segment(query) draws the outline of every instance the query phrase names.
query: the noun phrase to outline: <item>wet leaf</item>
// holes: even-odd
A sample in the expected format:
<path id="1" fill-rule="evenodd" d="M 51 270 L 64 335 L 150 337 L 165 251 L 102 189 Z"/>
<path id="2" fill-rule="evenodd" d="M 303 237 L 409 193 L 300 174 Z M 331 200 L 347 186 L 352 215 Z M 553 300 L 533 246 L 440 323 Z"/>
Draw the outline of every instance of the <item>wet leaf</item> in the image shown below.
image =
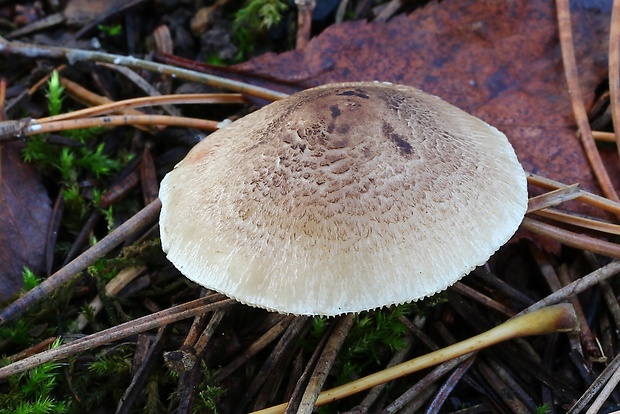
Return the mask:
<path id="1" fill-rule="evenodd" d="M 400 15 L 387 22 L 354 21 L 332 26 L 310 42 L 306 48 L 277 55 L 266 54 L 236 68 L 253 75 L 250 81 L 290 92 L 298 88 L 339 81 L 378 80 L 408 84 L 435 94 L 498 127 L 509 137 L 526 169 L 566 183 L 580 182 L 586 190 L 600 192 L 577 137 L 563 70 L 554 3 L 544 0 L 525 2 L 480 1 L 476 2 L 447 1 L 433 2 L 407 15 Z M 581 82 L 587 106 L 593 101 L 595 88 L 605 80 L 607 58 L 610 2 L 583 2 L 579 4 L 571 2 L 576 55 L 581 73 Z M 620 164 L 612 148 L 604 156 L 612 176 L 618 181 Z"/>
<path id="2" fill-rule="evenodd" d="M 126 2 L 119 0 L 69 0 L 66 4 L 65 8 L 63 12 L 67 20 L 70 25 L 82 25 L 90 22 L 105 15 L 110 15 L 119 10 Z"/>
<path id="3" fill-rule="evenodd" d="M 4 144 L 1 149 L 0 180 L 0 301 L 6 300 L 22 287 L 22 272 L 25 265 L 37 272 L 41 271 L 44 255 L 47 229 L 51 216 L 50 200 L 45 189 L 41 183 L 40 178 L 33 167 L 24 163 L 21 158 L 17 143 Z"/>

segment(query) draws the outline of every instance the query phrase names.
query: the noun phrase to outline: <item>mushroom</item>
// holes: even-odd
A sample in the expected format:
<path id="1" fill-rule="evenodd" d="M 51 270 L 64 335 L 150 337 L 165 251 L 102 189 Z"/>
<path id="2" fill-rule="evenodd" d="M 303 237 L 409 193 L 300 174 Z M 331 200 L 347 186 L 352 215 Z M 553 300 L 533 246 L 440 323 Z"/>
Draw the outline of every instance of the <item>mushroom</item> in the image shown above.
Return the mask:
<path id="1" fill-rule="evenodd" d="M 310 89 L 273 103 L 230 124 L 205 138 L 162 181 L 160 195 L 162 206 L 160 221 L 162 246 L 170 261 L 189 279 L 246 304 L 284 313 L 333 316 L 418 300 L 443 290 L 483 263 L 516 232 L 527 208 L 526 176 L 507 138 L 499 130 L 434 96 L 408 86 L 374 82 L 334 83 Z"/>

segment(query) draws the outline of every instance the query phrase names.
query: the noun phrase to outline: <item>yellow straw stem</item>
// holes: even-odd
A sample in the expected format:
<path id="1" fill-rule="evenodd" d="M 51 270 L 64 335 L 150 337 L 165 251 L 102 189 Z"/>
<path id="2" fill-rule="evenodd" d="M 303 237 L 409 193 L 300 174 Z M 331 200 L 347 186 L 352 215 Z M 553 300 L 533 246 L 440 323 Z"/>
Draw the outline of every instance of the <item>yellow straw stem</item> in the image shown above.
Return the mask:
<path id="1" fill-rule="evenodd" d="M 560 304 L 545 308 L 511 319 L 496 327 L 473 337 L 441 349 L 394 366 L 385 370 L 367 376 L 347 384 L 322 392 L 316 402 L 316 406 L 326 404 L 392 380 L 469 353 L 477 351 L 504 341 L 524 336 L 537 335 L 574 330 L 578 328 L 578 323 L 573 307 L 568 304 Z M 283 404 L 258 411 L 253 414 L 272 414 L 283 413 L 288 404 Z"/>

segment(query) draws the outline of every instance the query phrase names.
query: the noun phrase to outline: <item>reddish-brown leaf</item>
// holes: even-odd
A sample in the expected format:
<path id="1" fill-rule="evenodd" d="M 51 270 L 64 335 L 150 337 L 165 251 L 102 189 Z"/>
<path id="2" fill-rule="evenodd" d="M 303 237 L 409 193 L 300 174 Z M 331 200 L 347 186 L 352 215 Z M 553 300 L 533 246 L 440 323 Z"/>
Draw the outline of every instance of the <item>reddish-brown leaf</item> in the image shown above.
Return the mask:
<path id="1" fill-rule="evenodd" d="M 10 143 L 2 146 L 0 152 L 1 158 L 0 169 L 1 173 L 0 182 L 0 301 L 6 300 L 22 287 L 22 272 L 25 265 L 36 271 L 41 271 L 44 255 L 46 235 L 51 215 L 50 201 L 47 192 L 41 183 L 38 175 L 33 167 L 24 163 L 21 158 L 17 143 Z"/>
<path id="2" fill-rule="evenodd" d="M 100 16 L 110 15 L 119 10 L 128 1 L 116 0 L 69 0 L 66 4 L 63 14 L 70 25 L 80 25 L 88 23 L 102 17 Z"/>
<path id="3" fill-rule="evenodd" d="M 382 80 L 412 85 L 439 96 L 496 126 L 507 134 L 526 169 L 566 183 L 580 182 L 587 190 L 600 192 L 577 137 L 562 65 L 554 3 L 547 0 L 512 2 L 486 0 L 474 2 L 451 1 L 433 2 L 409 15 L 400 15 L 388 22 L 354 21 L 332 26 L 311 41 L 306 48 L 277 55 L 266 54 L 236 68 L 252 75 L 251 81 L 282 89 L 283 84 L 296 85 L 288 90 L 331 82 L 361 80 Z M 595 88 L 606 78 L 609 12 L 577 5 L 572 12 L 576 54 L 581 73 L 581 82 L 587 106 L 593 101 Z M 617 155 L 612 151 L 605 158 L 611 175 L 618 181 L 620 166 Z"/>

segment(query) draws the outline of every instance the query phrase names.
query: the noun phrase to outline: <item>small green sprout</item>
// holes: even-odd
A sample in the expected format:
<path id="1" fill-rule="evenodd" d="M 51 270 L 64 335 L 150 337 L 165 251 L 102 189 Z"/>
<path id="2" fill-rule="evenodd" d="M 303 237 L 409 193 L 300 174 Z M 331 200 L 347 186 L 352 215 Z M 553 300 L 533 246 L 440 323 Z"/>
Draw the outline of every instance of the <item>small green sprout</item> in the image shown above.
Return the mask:
<path id="1" fill-rule="evenodd" d="M 58 175 L 57 180 L 62 184 L 61 191 L 68 210 L 77 217 L 83 217 L 89 207 L 98 207 L 98 203 L 89 203 L 89 197 L 85 197 L 79 184 L 87 176 L 92 176 L 98 180 L 103 176 L 108 175 L 120 169 L 121 162 L 104 153 L 104 143 L 94 145 L 90 142 L 104 128 L 89 128 L 62 132 L 63 135 L 73 141 L 69 146 L 54 145 L 48 142 L 48 136 L 43 134 L 30 137 L 27 141 L 23 154 L 24 160 L 35 164 L 47 175 Z M 65 97 L 63 88 L 60 83 L 58 73 L 54 71 L 49 80 L 46 94 L 50 115 L 58 115 L 62 108 L 62 103 Z"/>
<path id="2" fill-rule="evenodd" d="M 21 374 L 12 376 L 8 380 L 10 387 L 10 391 L 0 395 L 0 414 L 35 414 L 39 413 L 44 414 L 52 413 L 56 414 L 65 413 L 67 410 L 67 402 L 57 400 L 51 395 L 57 386 L 57 382 L 62 377 L 58 371 L 62 364 L 55 362 L 49 362 L 40 365 Z M 57 339 L 50 347 L 55 348 L 60 345 L 60 339 Z"/>
<path id="3" fill-rule="evenodd" d="M 24 319 L 19 319 L 13 324 L 6 325 L 4 326 L 0 326 L 0 338 L 11 342 L 19 346 L 24 347 L 32 345 L 30 331 L 32 328 L 32 326 L 28 325 Z M 0 365 L 4 365 L 1 363 L 0 361 Z"/>
<path id="4" fill-rule="evenodd" d="M 52 73 L 48 82 L 47 96 L 48 100 L 48 109 L 51 116 L 54 116 L 60 114 L 62 109 L 62 103 L 64 99 L 64 87 L 60 85 L 60 80 L 58 72 L 55 69 Z"/>
<path id="5" fill-rule="evenodd" d="M 217 399 L 227 391 L 220 386 L 212 384 L 212 379 L 214 375 L 214 372 L 210 371 L 204 361 L 201 361 L 201 369 L 203 374 L 203 378 L 199 387 L 200 391 L 194 408 L 194 412 L 204 412 L 217 414 Z"/>
<path id="6" fill-rule="evenodd" d="M 342 384 L 348 382 L 353 378 L 359 378 L 372 365 L 380 366 L 382 360 L 395 351 L 403 348 L 408 330 L 399 318 L 409 312 L 410 305 L 406 304 L 387 309 L 382 309 L 372 312 L 364 312 L 359 315 L 344 344 L 341 359 L 342 369 L 335 383 Z"/>
<path id="7" fill-rule="evenodd" d="M 39 285 L 42 279 L 36 276 L 36 275 L 30 268 L 26 267 L 24 267 L 24 269 L 22 273 L 23 284 L 24 284 L 23 290 L 26 292 L 30 290 Z"/>
<path id="8" fill-rule="evenodd" d="M 102 32 L 103 32 L 109 36 L 114 37 L 119 35 L 122 31 L 122 26 L 119 24 L 111 25 L 107 25 L 101 24 L 96 27 Z"/>
<path id="9" fill-rule="evenodd" d="M 127 376 L 130 372 L 132 363 L 128 353 L 124 352 L 115 352 L 98 356 L 95 361 L 91 362 L 88 366 L 88 370 L 100 376 Z"/>
<path id="10" fill-rule="evenodd" d="M 200 391 L 198 395 L 199 399 L 196 409 L 205 409 L 205 412 L 209 412 L 217 414 L 216 400 L 226 391 L 222 387 L 216 386 L 207 385 L 204 389 Z"/>
<path id="11" fill-rule="evenodd" d="M 248 53 L 253 50 L 255 34 L 262 34 L 280 22 L 284 13 L 288 8 L 287 2 L 280 0 L 248 0 L 244 6 L 236 12 L 233 24 L 233 32 L 237 41 L 238 45 L 243 52 Z"/>

